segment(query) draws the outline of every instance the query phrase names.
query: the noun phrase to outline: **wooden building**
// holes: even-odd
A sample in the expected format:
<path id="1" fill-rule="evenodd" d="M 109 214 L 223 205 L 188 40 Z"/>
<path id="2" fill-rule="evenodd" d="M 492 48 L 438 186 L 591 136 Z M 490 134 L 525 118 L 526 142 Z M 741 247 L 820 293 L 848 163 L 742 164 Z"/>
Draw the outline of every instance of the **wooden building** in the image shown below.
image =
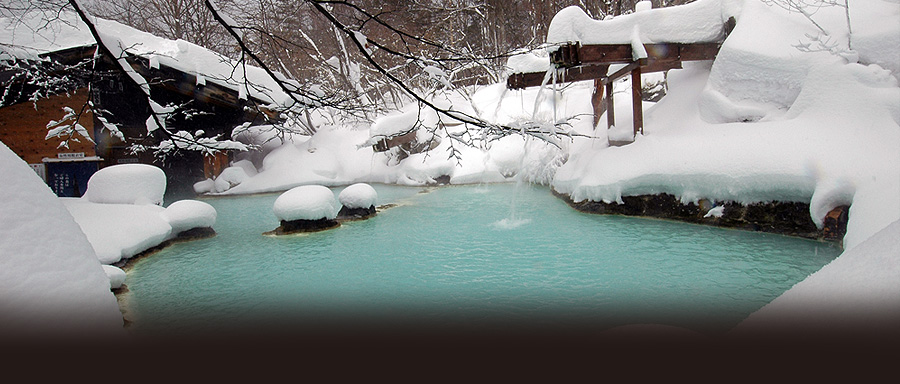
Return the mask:
<path id="1" fill-rule="evenodd" d="M 80 170 L 60 179 L 47 173 L 47 168 L 74 167 L 77 162 L 95 170 L 106 166 L 127 163 L 143 163 L 156 165 L 164 170 L 168 178 L 167 194 L 182 197 L 193 194 L 193 183 L 217 175 L 230 163 L 230 154 L 226 151 L 210 156 L 186 149 L 164 157 L 155 157 L 152 150 L 134 153 L 132 145 L 151 147 L 166 139 L 160 132 L 148 133 L 146 122 L 150 115 L 150 107 L 144 94 L 110 58 L 102 57 L 93 65 L 74 65 L 93 58 L 96 46 L 88 45 L 41 54 L 42 61 L 28 65 L 41 65 L 50 75 L 72 77 L 71 86 L 53 89 L 58 93 L 34 102 L 29 100 L 32 90 L 26 76 L 19 76 L 27 65 L 7 65 L 0 68 L 0 95 L 14 95 L 5 98 L 0 109 L 0 140 L 31 165 L 60 196 L 80 196 L 86 188 L 85 172 Z M 178 106 L 166 123 L 170 131 L 187 131 L 198 137 L 220 137 L 228 139 L 234 127 L 246 122 L 262 122 L 276 117 L 264 114 L 265 108 L 259 108 L 269 103 L 252 96 L 241 95 L 238 90 L 162 64 L 152 62 L 151 58 L 129 53 L 126 61 L 149 82 L 152 99 L 161 105 Z M 62 119 L 64 106 L 79 111 L 89 100 L 97 110 L 102 110 L 106 121 L 116 125 L 124 137 L 124 141 L 112 135 L 88 108 L 78 122 L 90 133 L 93 142 L 77 137 L 69 142 L 69 148 L 58 148 L 60 139 L 46 139 L 48 122 Z M 64 184 L 69 188 L 64 191 L 53 186 Z"/>

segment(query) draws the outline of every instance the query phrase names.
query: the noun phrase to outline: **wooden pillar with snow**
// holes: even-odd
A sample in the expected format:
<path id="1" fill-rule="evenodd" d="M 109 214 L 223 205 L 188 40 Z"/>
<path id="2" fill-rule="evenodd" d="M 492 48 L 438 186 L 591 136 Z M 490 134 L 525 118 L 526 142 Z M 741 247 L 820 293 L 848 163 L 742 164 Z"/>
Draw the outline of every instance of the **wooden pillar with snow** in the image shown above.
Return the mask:
<path id="1" fill-rule="evenodd" d="M 569 43 L 561 46 L 550 54 L 551 70 L 558 71 L 558 78 L 565 82 L 594 80 L 594 92 L 592 99 L 595 126 L 598 123 L 603 113 L 607 114 L 607 128 L 615 126 L 613 95 L 613 82 L 629 75 L 632 81 L 633 121 L 634 135 L 643 134 L 642 88 L 641 74 L 682 68 L 682 61 L 713 60 L 721 45 L 721 41 L 714 42 L 683 43 L 664 43 L 642 44 L 646 57 L 635 51 L 633 44 L 604 44 L 582 45 L 578 43 Z M 540 86 L 544 76 L 543 71 L 533 73 L 514 73 L 507 78 L 507 88 L 512 89 L 520 89 L 532 86 Z M 613 141 L 613 145 L 628 144 Z"/>

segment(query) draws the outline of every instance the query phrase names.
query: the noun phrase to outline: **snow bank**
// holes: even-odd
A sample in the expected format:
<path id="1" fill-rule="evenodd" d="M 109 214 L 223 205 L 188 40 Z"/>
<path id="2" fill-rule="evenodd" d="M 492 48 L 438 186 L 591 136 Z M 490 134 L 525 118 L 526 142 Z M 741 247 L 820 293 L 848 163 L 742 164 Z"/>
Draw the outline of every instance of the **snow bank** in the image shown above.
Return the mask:
<path id="1" fill-rule="evenodd" d="M 33 336 L 82 336 L 97 333 L 115 334 L 122 329 L 123 320 L 115 298 L 110 291 L 110 282 L 97 260 L 89 242 L 59 200 L 25 163 L 0 142 L 0 177 L 5 183 L 0 189 L 0 292 L 0 338 Z"/>
<path id="2" fill-rule="evenodd" d="M 273 210 L 277 218 L 283 221 L 306 220 L 333 219 L 336 217 L 338 209 L 337 202 L 332 191 L 327 187 L 319 185 L 307 185 L 293 188 L 282 194 L 277 198 L 274 204 Z"/>
<path id="3" fill-rule="evenodd" d="M 141 164 L 119 164 L 100 169 L 90 178 L 84 198 L 93 203 L 114 204 L 150 204 L 161 205 L 166 188 L 166 175 L 160 168 L 151 165 Z"/>
<path id="4" fill-rule="evenodd" d="M 375 205 L 377 200 L 377 193 L 374 188 L 367 184 L 363 183 L 358 183 L 347 187 L 341 191 L 338 198 L 341 205 L 347 208 L 353 209 L 360 208 L 369 208 Z"/>
<path id="5" fill-rule="evenodd" d="M 581 42 L 583 44 L 630 44 L 632 40 L 632 32 L 638 27 L 642 43 L 657 43 L 661 42 L 682 43 L 717 41 L 724 38 L 724 23 L 729 17 L 734 16 L 739 12 L 741 0 L 699 0 L 689 4 L 665 8 L 649 9 L 634 13 L 615 17 L 609 20 L 598 21 L 591 18 L 578 6 L 571 6 L 560 11 L 553 17 L 548 30 L 547 43 Z"/>
<path id="6" fill-rule="evenodd" d="M 193 200 L 183 200 L 172 203 L 159 215 L 171 226 L 173 235 L 181 232 L 195 228 L 204 228 L 211 227 L 215 224 L 217 216 L 216 210 L 210 205 L 204 202 Z"/>

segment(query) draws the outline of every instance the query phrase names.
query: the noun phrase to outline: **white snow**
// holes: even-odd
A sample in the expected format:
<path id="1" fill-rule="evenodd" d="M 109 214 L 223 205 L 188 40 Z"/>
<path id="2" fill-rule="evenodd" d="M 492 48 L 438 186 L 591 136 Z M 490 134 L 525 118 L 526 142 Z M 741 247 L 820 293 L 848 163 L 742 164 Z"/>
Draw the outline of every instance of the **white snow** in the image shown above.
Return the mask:
<path id="1" fill-rule="evenodd" d="M 155 166 L 140 164 L 123 164 L 104 168 L 94 174 L 88 182 L 88 192 L 83 198 L 64 198 L 60 199 L 88 238 L 101 264 L 111 264 L 130 258 L 177 236 L 180 232 L 194 228 L 212 227 L 217 215 L 215 209 L 207 203 L 191 200 L 174 202 L 167 208 L 161 207 L 166 185 L 164 172 Z"/>
<path id="2" fill-rule="evenodd" d="M 123 322 L 115 297 L 110 291 L 110 282 L 100 265 L 90 244 L 72 217 L 43 181 L 17 156 L 0 142 L 0 178 L 4 182 L 0 190 L 0 285 L 0 339 L 31 336 L 40 337 L 80 337 L 98 334 L 115 334 L 121 331 Z"/>
<path id="3" fill-rule="evenodd" d="M 357 183 L 347 187 L 339 193 L 338 199 L 341 205 L 347 208 L 353 209 L 362 208 L 369 208 L 375 205 L 377 200 L 377 193 L 373 187 L 365 183 Z"/>
<path id="4" fill-rule="evenodd" d="M 101 265 L 104 271 L 109 279 L 110 287 L 112 289 L 116 289 L 120 288 L 125 281 L 127 276 L 125 272 L 121 269 L 117 267 L 109 265 Z"/>
<path id="5" fill-rule="evenodd" d="M 249 177 L 245 169 L 239 166 L 233 166 L 226 168 L 215 178 L 214 185 L 214 192 L 224 192 L 238 185 L 244 181 Z"/>
<path id="6" fill-rule="evenodd" d="M 188 230 L 195 228 L 200 228 L 213 227 L 216 221 L 217 215 L 215 208 L 205 202 L 194 200 L 182 200 L 174 202 L 170 205 L 161 213 L 161 217 L 172 227 L 172 233 L 176 234 Z"/>
<path id="7" fill-rule="evenodd" d="M 90 178 L 84 198 L 93 203 L 114 204 L 150 204 L 161 205 L 166 188 L 166 175 L 160 168 L 151 165 L 141 164 L 120 164 L 100 169 Z"/>
<path id="8" fill-rule="evenodd" d="M 662 42 L 679 43 L 702 42 L 721 40 L 724 36 L 724 23 L 729 17 L 737 15 L 742 0 L 699 0 L 685 5 L 645 10 L 600 21 L 592 19 L 579 7 L 571 6 L 562 10 L 554 16 L 548 30 L 547 43 L 581 42 L 583 44 L 631 44 L 632 34 L 636 26 L 640 26 L 640 40 L 644 43 L 658 43 Z"/>
<path id="9" fill-rule="evenodd" d="M 337 202 L 332 191 L 327 187 L 319 185 L 308 185 L 293 188 L 280 195 L 276 200 L 273 207 L 273 211 L 278 219 L 283 221 L 306 220 L 333 219 L 336 217 L 338 209 Z"/>
<path id="10" fill-rule="evenodd" d="M 724 214 L 724 206 L 719 206 L 717 207 L 712 208 L 702 217 L 707 218 L 712 217 L 719 218 L 723 216 Z"/>
<path id="11" fill-rule="evenodd" d="M 161 215 L 165 208 L 154 205 L 108 204 L 93 203 L 83 198 L 64 198 L 61 199 L 92 245 L 100 262 L 104 264 L 112 264 L 124 259 L 132 257 L 169 239 L 173 229 Z"/>

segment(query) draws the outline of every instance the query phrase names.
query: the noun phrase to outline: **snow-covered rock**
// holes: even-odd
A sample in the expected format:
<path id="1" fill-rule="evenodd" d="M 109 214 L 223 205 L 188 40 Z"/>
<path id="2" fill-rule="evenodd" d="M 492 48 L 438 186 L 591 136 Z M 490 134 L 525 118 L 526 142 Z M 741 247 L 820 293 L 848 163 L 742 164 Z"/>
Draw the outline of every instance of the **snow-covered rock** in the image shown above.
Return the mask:
<path id="1" fill-rule="evenodd" d="M 182 200 L 171 204 L 160 214 L 164 220 L 166 220 L 172 228 L 172 233 L 177 234 L 181 232 L 195 228 L 204 228 L 211 227 L 215 224 L 217 216 L 216 210 L 209 204 L 201 201 L 193 200 Z"/>
<path id="2" fill-rule="evenodd" d="M 100 262 L 104 264 L 113 264 L 123 259 L 127 259 L 164 242 L 174 235 L 170 223 L 160 215 L 166 210 L 162 207 L 154 205 L 106 204 L 92 203 L 84 199 L 64 198 L 60 199 L 81 228 L 93 247 Z"/>
<path id="3" fill-rule="evenodd" d="M 116 289 L 120 288 L 125 281 L 127 276 L 125 272 L 121 269 L 117 267 L 109 265 L 101 265 L 104 271 L 109 279 L 111 289 Z"/>
<path id="4" fill-rule="evenodd" d="M 115 297 L 110 291 L 110 283 L 85 236 L 60 201 L 30 168 L 4 144 L 0 143 L 0 177 L 5 183 L 0 189 L 0 284 L 0 338 L 34 336 L 81 336 L 99 333 L 116 334 L 121 332 L 123 321 Z"/>
<path id="5" fill-rule="evenodd" d="M 376 204 L 377 196 L 375 189 L 368 184 L 362 183 L 358 183 L 347 187 L 339 193 L 339 200 L 341 205 L 347 208 L 355 209 L 356 208 L 370 208 Z"/>
<path id="6" fill-rule="evenodd" d="M 100 169 L 90 178 L 84 198 L 93 203 L 116 204 L 147 204 L 162 205 L 166 188 L 166 175 L 160 168 L 145 164 L 119 164 Z"/>
<path id="7" fill-rule="evenodd" d="M 196 182 L 193 186 L 195 193 L 200 194 L 211 192 L 215 191 L 215 181 L 209 178 L 198 182 Z"/>
<path id="8" fill-rule="evenodd" d="M 239 166 L 232 166 L 224 169 L 216 178 L 214 182 L 214 188 L 215 192 L 224 192 L 240 184 L 249 177 L 244 168 Z"/>
<path id="9" fill-rule="evenodd" d="M 296 187 L 285 192 L 278 197 L 274 203 L 273 210 L 277 218 L 283 221 L 333 219 L 336 217 L 338 211 L 337 200 L 331 190 L 325 186 L 317 185 L 309 185 Z"/>

